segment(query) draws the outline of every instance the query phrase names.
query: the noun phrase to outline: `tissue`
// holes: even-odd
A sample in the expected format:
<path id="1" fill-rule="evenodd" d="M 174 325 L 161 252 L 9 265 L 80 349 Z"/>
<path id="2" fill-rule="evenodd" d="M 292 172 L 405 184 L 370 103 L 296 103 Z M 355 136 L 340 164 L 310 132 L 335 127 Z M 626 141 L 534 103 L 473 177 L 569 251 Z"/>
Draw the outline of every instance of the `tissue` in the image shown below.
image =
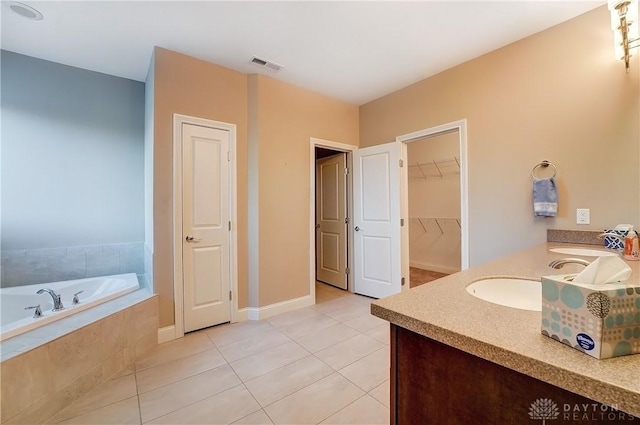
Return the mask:
<path id="1" fill-rule="evenodd" d="M 628 280 L 631 276 L 632 270 L 619 256 L 605 256 L 599 257 L 588 266 L 572 280 L 574 283 L 587 284 L 596 284 L 594 285 L 613 283 Z"/>

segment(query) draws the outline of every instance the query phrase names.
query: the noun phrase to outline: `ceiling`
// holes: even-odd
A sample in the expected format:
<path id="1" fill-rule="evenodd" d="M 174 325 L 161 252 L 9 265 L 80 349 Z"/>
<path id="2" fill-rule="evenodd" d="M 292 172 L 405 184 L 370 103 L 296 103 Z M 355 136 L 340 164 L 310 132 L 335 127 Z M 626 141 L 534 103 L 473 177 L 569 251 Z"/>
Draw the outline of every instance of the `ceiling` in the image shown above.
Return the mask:
<path id="1" fill-rule="evenodd" d="M 259 73 L 354 104 L 360 105 L 413 83 L 581 14 L 607 2 L 603 1 L 415 1 L 328 1 L 314 2 L 292 1 L 276 2 L 220 1 L 22 1 L 44 14 L 42 21 L 29 20 L 12 12 L 7 1 L 3 0 L 1 11 L 1 45 L 2 49 L 81 68 L 140 81 L 145 81 L 153 46 L 158 46 L 183 53 L 245 73 Z M 278 73 L 249 62 L 254 55 L 284 66 Z"/>

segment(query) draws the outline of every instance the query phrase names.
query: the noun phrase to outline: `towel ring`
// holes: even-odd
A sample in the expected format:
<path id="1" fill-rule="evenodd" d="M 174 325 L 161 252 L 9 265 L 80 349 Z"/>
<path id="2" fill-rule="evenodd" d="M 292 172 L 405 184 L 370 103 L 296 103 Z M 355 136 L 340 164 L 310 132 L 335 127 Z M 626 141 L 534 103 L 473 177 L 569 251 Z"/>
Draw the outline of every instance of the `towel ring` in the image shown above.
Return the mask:
<path id="1" fill-rule="evenodd" d="M 545 160 L 534 166 L 531 172 L 532 178 L 535 180 L 540 180 L 540 178 L 536 177 L 535 172 L 538 168 L 546 168 L 550 166 L 553 168 L 553 175 L 549 178 L 552 178 L 556 176 L 557 172 L 557 167 L 552 163 L 546 160 Z"/>

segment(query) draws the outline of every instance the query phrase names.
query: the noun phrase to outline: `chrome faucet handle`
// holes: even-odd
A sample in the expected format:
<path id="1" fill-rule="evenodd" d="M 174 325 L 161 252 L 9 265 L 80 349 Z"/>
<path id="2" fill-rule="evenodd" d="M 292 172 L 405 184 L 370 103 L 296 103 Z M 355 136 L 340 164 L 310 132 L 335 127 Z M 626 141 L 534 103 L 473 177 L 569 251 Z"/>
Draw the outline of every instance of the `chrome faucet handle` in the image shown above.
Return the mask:
<path id="1" fill-rule="evenodd" d="M 25 307 L 25 310 L 35 309 L 34 313 L 33 318 L 40 318 L 42 315 L 42 311 L 40 305 L 35 305 L 37 306 L 33 306 Z"/>
<path id="2" fill-rule="evenodd" d="M 79 291 L 73 295 L 72 305 L 78 305 L 80 302 L 78 295 L 84 292 L 84 290 L 81 290 Z"/>

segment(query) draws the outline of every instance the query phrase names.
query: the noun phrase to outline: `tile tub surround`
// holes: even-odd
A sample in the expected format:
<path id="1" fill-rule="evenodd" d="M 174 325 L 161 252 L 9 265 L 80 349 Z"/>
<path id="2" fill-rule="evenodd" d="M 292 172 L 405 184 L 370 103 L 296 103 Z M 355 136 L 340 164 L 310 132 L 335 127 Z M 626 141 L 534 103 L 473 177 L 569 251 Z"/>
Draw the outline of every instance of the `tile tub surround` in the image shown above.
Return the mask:
<path id="1" fill-rule="evenodd" d="M 0 343 L 2 355 L 1 372 L 1 423 L 30 424 L 44 422 L 87 392 L 105 382 L 157 345 L 158 314 L 157 297 L 144 289 L 125 296 Z"/>
<path id="2" fill-rule="evenodd" d="M 555 270 L 548 267 L 548 262 L 567 256 L 547 251 L 552 246 L 573 246 L 569 244 L 546 243 L 521 252 L 454 274 L 390 297 L 372 302 L 371 310 L 372 314 L 416 333 L 561 388 L 607 405 L 615 406 L 620 410 L 640 417 L 640 355 L 632 355 L 603 360 L 598 360 L 542 335 L 540 312 L 525 311 L 493 304 L 474 297 L 466 292 L 466 286 L 480 278 L 494 276 L 538 279 L 544 275 L 568 274 L 573 271 Z M 635 282 L 640 281 L 640 263 L 627 262 L 634 269 L 631 279 Z"/>
<path id="3" fill-rule="evenodd" d="M 145 257 L 144 242 L 100 245 L 80 246 L 23 250 L 8 250 L 0 251 L 0 255 L 2 263 L 2 273 L 0 286 L 8 287 L 31 284 L 37 284 L 50 282 L 127 273 L 141 274 L 145 272 Z"/>

